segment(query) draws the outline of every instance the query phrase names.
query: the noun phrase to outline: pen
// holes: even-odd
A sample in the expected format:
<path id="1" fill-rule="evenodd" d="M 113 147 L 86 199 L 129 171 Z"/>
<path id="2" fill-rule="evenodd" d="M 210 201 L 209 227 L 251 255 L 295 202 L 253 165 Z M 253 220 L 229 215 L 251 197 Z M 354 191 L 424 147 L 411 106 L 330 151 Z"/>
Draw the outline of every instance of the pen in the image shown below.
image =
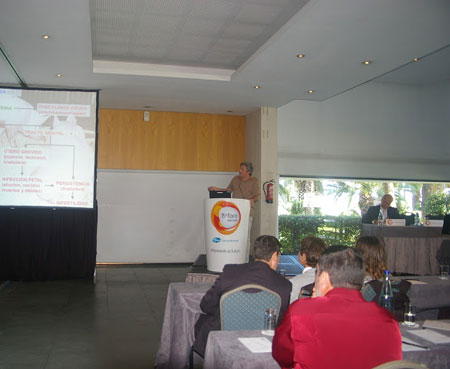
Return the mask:
<path id="1" fill-rule="evenodd" d="M 406 343 L 405 344 L 421 348 L 429 350 L 429 347 L 424 346 L 417 344 L 405 341 L 402 341 L 402 343 Z"/>

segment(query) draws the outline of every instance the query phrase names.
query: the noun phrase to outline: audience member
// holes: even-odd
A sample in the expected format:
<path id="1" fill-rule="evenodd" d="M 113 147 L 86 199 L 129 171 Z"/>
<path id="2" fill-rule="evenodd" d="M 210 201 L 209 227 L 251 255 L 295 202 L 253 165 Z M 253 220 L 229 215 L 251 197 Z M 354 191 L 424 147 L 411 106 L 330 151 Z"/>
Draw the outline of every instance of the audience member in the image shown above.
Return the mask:
<path id="1" fill-rule="evenodd" d="M 385 270 L 387 269 L 387 264 L 385 251 L 383 243 L 377 237 L 371 236 L 363 236 L 357 240 L 355 248 L 358 253 L 362 256 L 365 266 L 366 274 L 361 292 L 364 299 L 369 302 L 377 302 L 382 291 L 382 284 Z M 409 294 L 411 283 L 405 280 L 391 281 L 392 290 L 394 295 L 394 309 L 393 313 L 398 321 L 403 320 L 404 304 L 409 302 Z"/>
<path id="2" fill-rule="evenodd" d="M 356 251 L 362 256 L 365 266 L 366 275 L 364 281 L 366 283 L 372 280 L 378 279 L 382 279 L 384 275 L 384 272 L 387 268 L 386 256 L 384 246 L 380 239 L 374 236 L 361 236 L 357 241 L 355 247 Z"/>
<path id="3" fill-rule="evenodd" d="M 393 201 L 393 197 L 389 194 L 385 194 L 381 200 L 381 204 L 379 205 L 369 207 L 368 211 L 363 215 L 362 219 L 362 223 L 372 223 L 377 224 L 380 211 L 381 210 L 383 216 L 383 220 L 390 219 L 401 219 L 402 217 L 398 212 L 397 208 L 391 207 L 390 206 Z"/>
<path id="4" fill-rule="evenodd" d="M 397 323 L 391 313 L 376 304 L 365 301 L 360 292 L 365 273 L 362 257 L 352 248 L 330 247 L 324 251 L 317 265 L 315 285 L 316 298 L 298 300 L 290 305 L 281 324 L 276 330 L 273 341 L 272 354 L 281 367 L 300 369 L 304 368 L 327 369 L 334 368 L 357 369 L 369 369 L 386 362 L 402 358 L 401 334 Z"/>
<path id="5" fill-rule="evenodd" d="M 252 254 L 254 262 L 243 264 L 233 264 L 225 265 L 222 273 L 216 280 L 215 284 L 207 292 L 201 301 L 200 305 L 202 312 L 195 326 L 195 337 L 194 350 L 203 356 L 206 346 L 207 338 L 210 331 L 215 330 L 220 330 L 220 298 L 226 292 L 243 285 L 248 284 L 257 284 L 265 287 L 279 294 L 281 298 L 281 304 L 278 321 L 280 323 L 289 304 L 290 295 L 292 286 L 289 281 L 276 272 L 279 261 L 281 245 L 277 239 L 272 236 L 264 235 L 257 238 L 252 249 Z"/>
<path id="6" fill-rule="evenodd" d="M 316 269 L 315 268 L 320 256 L 327 246 L 322 239 L 315 237 L 307 237 L 302 240 L 299 248 L 298 257 L 299 261 L 304 267 L 303 273 L 296 276 L 290 279 L 292 286 L 291 298 L 290 299 L 291 303 L 299 298 L 299 295 L 301 288 L 314 282 Z"/>

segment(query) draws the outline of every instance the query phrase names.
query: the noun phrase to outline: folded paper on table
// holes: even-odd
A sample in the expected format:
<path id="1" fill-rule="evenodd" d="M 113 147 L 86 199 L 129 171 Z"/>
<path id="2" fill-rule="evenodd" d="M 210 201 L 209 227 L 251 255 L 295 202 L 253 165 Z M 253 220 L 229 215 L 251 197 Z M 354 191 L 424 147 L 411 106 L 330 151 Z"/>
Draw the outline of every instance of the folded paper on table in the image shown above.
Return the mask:
<path id="1" fill-rule="evenodd" d="M 446 320 L 425 320 L 425 322 L 423 324 L 423 328 L 430 328 L 443 330 L 450 331 L 450 320 L 448 319 L 444 319 Z"/>
<path id="2" fill-rule="evenodd" d="M 431 342 L 435 344 L 450 343 L 450 336 L 446 336 L 431 329 L 424 329 L 420 330 L 415 330 L 409 331 L 409 333 Z"/>
<path id="3" fill-rule="evenodd" d="M 428 284 L 424 281 L 423 281 L 412 279 L 407 279 L 405 280 L 411 283 L 412 284 L 421 285 Z"/>
<path id="4" fill-rule="evenodd" d="M 241 343 L 246 347 L 253 353 L 270 353 L 272 350 L 272 342 L 265 337 L 246 337 L 244 338 L 238 338 Z"/>
<path id="5" fill-rule="evenodd" d="M 424 222 L 424 226 L 433 227 L 443 227 L 443 220 L 425 220 Z"/>
<path id="6" fill-rule="evenodd" d="M 387 219 L 385 224 L 388 226 L 405 226 L 406 224 L 406 220 L 404 219 Z"/>

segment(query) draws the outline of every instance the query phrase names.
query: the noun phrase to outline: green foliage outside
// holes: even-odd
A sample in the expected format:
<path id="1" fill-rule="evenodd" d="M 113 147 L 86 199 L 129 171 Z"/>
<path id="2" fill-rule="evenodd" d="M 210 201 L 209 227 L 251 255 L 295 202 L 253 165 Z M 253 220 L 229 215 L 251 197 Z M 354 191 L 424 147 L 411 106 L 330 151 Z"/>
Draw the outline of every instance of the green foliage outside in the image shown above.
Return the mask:
<path id="1" fill-rule="evenodd" d="M 425 203 L 425 215 L 444 215 L 450 213 L 450 194 L 445 194 L 441 192 L 437 192 L 428 196 Z"/>
<path id="2" fill-rule="evenodd" d="M 357 238 L 359 237 L 361 224 L 361 217 L 357 216 L 342 216 L 288 215 L 279 215 L 279 239 L 282 245 L 282 253 L 287 254 L 298 253 L 298 246 L 303 238 L 309 236 L 314 236 L 322 238 L 328 245 L 337 244 L 343 244 L 349 246 L 354 246 Z"/>

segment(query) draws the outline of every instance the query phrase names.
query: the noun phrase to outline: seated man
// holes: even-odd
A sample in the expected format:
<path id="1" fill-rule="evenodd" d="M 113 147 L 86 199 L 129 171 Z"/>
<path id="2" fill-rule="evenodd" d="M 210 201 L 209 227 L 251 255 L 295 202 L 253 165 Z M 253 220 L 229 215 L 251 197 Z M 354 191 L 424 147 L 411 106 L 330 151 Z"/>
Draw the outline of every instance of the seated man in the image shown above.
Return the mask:
<path id="1" fill-rule="evenodd" d="M 280 326 L 276 329 L 272 349 L 272 355 L 282 368 L 349 369 L 368 369 L 389 361 L 402 359 L 402 350 L 401 335 L 398 324 L 390 312 L 374 303 L 365 301 L 360 292 L 365 273 L 363 261 L 353 248 L 337 248 L 331 245 L 321 256 L 317 265 L 315 285 L 316 298 L 298 300 L 290 305 Z"/>
<path id="2" fill-rule="evenodd" d="M 302 274 L 300 274 L 290 279 L 292 285 L 292 289 L 290 301 L 292 302 L 298 299 L 301 288 L 314 282 L 315 278 L 316 265 L 321 255 L 326 248 L 326 244 L 322 239 L 315 237 L 306 237 L 301 242 L 298 255 L 300 263 L 305 267 Z"/>
<path id="3" fill-rule="evenodd" d="M 257 284 L 265 287 L 279 294 L 281 298 L 281 305 L 278 322 L 280 322 L 289 304 L 290 293 L 292 286 L 290 282 L 275 271 L 279 263 L 280 251 L 280 242 L 273 236 L 264 235 L 256 238 L 252 251 L 254 262 L 242 264 L 231 264 L 225 265 L 222 274 L 217 278 L 215 283 L 202 299 L 200 306 L 204 314 L 201 314 L 195 326 L 195 337 L 194 350 L 201 355 L 204 356 L 208 334 L 213 330 L 220 330 L 220 299 L 223 294 L 233 289 L 246 284 Z"/>
<path id="4" fill-rule="evenodd" d="M 393 198 L 390 194 L 386 194 L 382 197 L 380 205 L 374 206 L 369 207 L 368 211 L 363 215 L 362 219 L 362 223 L 371 223 L 378 224 L 378 217 L 381 209 L 383 216 L 383 220 L 390 219 L 400 219 L 404 218 L 398 212 L 397 208 L 391 207 L 389 206 L 393 202 Z"/>

